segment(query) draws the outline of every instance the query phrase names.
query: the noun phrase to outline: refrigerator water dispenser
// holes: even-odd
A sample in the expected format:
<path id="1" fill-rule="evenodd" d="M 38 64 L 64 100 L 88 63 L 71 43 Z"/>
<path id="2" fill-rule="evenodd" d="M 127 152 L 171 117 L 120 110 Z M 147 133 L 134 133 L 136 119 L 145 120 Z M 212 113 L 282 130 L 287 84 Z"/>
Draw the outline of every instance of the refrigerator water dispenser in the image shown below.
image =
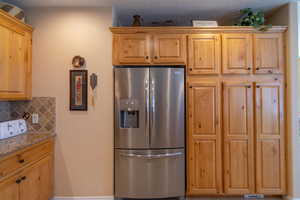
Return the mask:
<path id="1" fill-rule="evenodd" d="M 139 111 L 135 110 L 134 111 L 128 110 L 121 110 L 120 113 L 120 128 L 139 128 Z"/>
<path id="2" fill-rule="evenodd" d="M 139 128 L 139 114 L 138 105 L 138 101 L 133 99 L 122 99 L 120 102 L 120 128 Z"/>

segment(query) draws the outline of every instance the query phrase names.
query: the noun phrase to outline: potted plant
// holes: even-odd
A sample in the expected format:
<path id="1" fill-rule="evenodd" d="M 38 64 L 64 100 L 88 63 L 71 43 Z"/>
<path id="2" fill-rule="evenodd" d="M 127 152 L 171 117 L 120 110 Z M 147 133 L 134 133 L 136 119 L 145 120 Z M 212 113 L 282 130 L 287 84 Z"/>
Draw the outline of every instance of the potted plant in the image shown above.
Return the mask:
<path id="1" fill-rule="evenodd" d="M 241 10 L 240 11 L 242 15 L 239 19 L 239 22 L 236 24 L 234 25 L 239 26 L 251 26 L 259 30 L 260 31 L 266 31 L 273 26 L 271 24 L 267 25 L 265 25 L 265 19 L 264 12 L 260 11 L 254 11 L 250 8 L 246 8 Z"/>

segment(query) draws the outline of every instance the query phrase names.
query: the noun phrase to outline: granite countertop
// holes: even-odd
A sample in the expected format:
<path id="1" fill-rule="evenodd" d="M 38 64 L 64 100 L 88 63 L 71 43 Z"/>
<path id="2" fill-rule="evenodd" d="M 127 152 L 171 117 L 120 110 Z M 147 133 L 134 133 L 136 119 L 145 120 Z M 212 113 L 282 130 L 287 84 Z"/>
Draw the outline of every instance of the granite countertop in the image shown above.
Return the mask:
<path id="1" fill-rule="evenodd" d="M 54 133 L 27 133 L 25 134 L 24 134 L 9 138 L 1 140 L 0 141 L 0 159 L 16 151 L 21 150 L 25 148 L 43 141 L 56 136 L 56 134 Z"/>

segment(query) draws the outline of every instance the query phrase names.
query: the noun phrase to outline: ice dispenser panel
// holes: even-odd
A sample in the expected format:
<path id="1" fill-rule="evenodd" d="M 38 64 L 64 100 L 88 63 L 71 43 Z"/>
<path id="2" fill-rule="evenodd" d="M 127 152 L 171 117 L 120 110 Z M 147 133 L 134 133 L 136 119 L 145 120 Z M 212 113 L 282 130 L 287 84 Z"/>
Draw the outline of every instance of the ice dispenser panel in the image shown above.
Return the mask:
<path id="1" fill-rule="evenodd" d="M 120 128 L 139 128 L 139 115 L 138 104 L 137 100 L 127 99 L 125 100 L 121 100 L 120 103 Z"/>

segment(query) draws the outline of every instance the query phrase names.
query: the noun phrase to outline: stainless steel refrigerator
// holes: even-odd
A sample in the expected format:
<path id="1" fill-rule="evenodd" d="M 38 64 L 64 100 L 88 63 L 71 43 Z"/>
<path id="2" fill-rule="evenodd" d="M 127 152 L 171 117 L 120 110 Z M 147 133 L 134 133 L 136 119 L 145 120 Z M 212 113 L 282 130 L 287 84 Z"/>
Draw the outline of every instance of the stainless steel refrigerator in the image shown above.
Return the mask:
<path id="1" fill-rule="evenodd" d="M 182 197 L 185 193 L 185 90 L 184 67 L 146 67 L 142 66 L 132 67 L 114 67 L 115 93 L 115 165 L 114 169 L 115 175 L 114 181 L 116 198 L 140 198 L 138 199 L 157 198 Z"/>

